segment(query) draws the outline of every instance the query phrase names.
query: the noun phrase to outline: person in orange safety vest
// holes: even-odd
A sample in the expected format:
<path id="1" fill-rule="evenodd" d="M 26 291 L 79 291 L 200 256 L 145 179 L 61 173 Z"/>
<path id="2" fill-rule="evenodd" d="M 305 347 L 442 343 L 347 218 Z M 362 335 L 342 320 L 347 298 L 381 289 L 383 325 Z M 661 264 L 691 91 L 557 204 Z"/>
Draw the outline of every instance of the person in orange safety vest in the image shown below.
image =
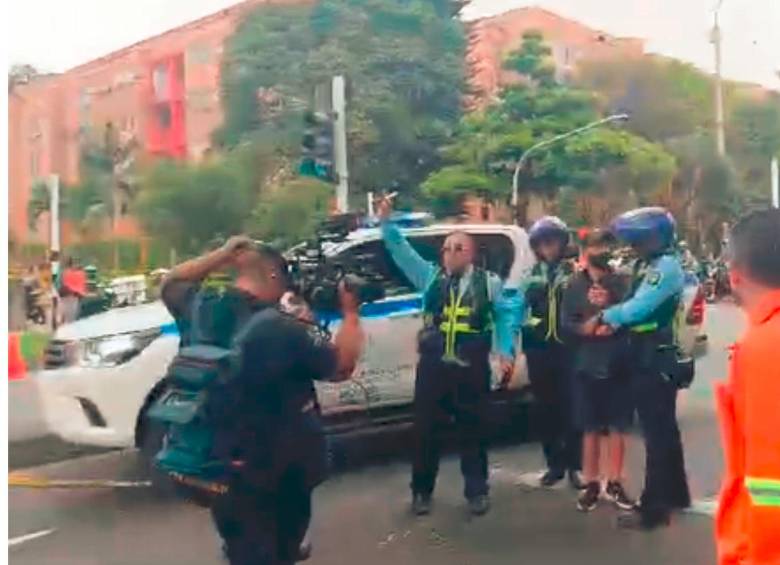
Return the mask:
<path id="1" fill-rule="evenodd" d="M 733 347 L 728 381 L 717 385 L 716 394 L 725 458 L 725 472 L 716 519 L 716 534 L 719 565 L 780 565 L 780 365 L 777 360 L 780 343 L 780 209 L 756 211 L 733 227 L 729 244 L 730 262 L 730 278 L 735 299 L 748 316 L 748 328 L 742 339 Z"/>

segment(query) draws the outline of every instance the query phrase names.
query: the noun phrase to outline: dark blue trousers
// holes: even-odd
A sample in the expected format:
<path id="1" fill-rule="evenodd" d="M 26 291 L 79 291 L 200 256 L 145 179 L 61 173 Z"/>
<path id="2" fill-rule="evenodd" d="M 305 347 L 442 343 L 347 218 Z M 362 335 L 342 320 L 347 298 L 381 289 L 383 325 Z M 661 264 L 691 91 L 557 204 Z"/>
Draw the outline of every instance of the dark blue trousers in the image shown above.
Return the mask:
<path id="1" fill-rule="evenodd" d="M 488 463 L 486 433 L 487 402 L 490 385 L 490 371 L 487 348 L 475 355 L 469 355 L 469 365 L 465 367 L 443 362 L 439 355 L 421 355 L 417 369 L 414 403 L 414 447 L 412 481 L 411 486 L 413 493 L 431 495 L 434 489 L 439 466 L 442 435 L 448 428 L 454 430 L 460 453 L 461 470 L 464 480 L 464 497 L 471 498 L 488 493 Z"/>
<path id="2" fill-rule="evenodd" d="M 632 385 L 637 412 L 644 436 L 646 455 L 645 483 L 641 499 L 641 510 L 650 518 L 664 517 L 673 509 L 687 507 L 691 501 L 686 476 L 682 443 L 676 415 L 677 387 L 662 371 L 664 355 L 674 355 L 669 351 L 658 350 L 663 340 L 660 336 L 633 336 L 630 351 L 635 362 L 632 377 Z"/>

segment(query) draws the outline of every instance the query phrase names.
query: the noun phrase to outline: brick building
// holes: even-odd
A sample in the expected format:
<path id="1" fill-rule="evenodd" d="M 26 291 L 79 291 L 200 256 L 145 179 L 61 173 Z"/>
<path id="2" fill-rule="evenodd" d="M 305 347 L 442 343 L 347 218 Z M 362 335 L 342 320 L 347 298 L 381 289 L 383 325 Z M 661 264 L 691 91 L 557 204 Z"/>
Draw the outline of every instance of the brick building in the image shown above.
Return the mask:
<path id="1" fill-rule="evenodd" d="M 236 5 L 76 67 L 61 74 L 37 77 L 26 84 L 16 85 L 9 94 L 9 210 L 12 238 L 21 242 L 36 241 L 48 243 L 47 218 L 43 216 L 38 230 L 28 230 L 27 207 L 33 180 L 57 173 L 65 184 L 78 182 L 81 145 L 88 137 L 104 135 L 108 128 L 121 144 L 131 148 L 129 160 L 146 155 L 198 159 L 209 149 L 211 133 L 222 123 L 219 74 L 225 40 L 234 30 L 246 10 L 265 1 L 276 3 L 299 3 L 306 0 L 247 0 Z M 502 86 L 519 78 L 501 69 L 501 63 L 506 54 L 520 45 L 523 33 L 529 29 L 539 29 L 551 44 L 561 78 L 573 71 L 576 62 L 585 58 L 644 53 L 642 40 L 616 38 L 538 8 L 524 8 L 473 22 L 468 57 L 473 85 L 479 93 L 478 105 L 489 101 Z M 130 217 L 120 217 L 115 234 L 121 237 L 137 236 L 137 227 Z M 64 225 L 63 242 L 67 243 L 74 234 Z"/>
<path id="2" fill-rule="evenodd" d="M 573 76 L 580 61 L 632 57 L 641 57 L 644 53 L 644 40 L 636 38 L 620 38 L 602 32 L 538 7 L 525 7 L 471 22 L 467 62 L 469 66 L 471 86 L 475 94 L 469 105 L 473 107 L 480 107 L 490 102 L 504 86 L 518 81 L 521 77 L 516 73 L 503 69 L 503 62 L 509 54 L 521 46 L 524 32 L 536 30 L 541 32 L 546 42 L 551 48 L 558 81 L 564 81 Z"/>
<path id="3" fill-rule="evenodd" d="M 26 84 L 16 85 L 9 94 L 9 211 L 11 233 L 17 241 L 48 241 L 47 218 L 41 218 L 41 230 L 28 230 L 27 208 L 31 187 L 35 179 L 57 173 L 64 183 L 75 183 L 79 177 L 80 148 L 87 137 L 104 135 L 108 127 L 120 144 L 135 148 L 131 159 L 147 155 L 199 159 L 209 147 L 211 134 L 222 122 L 219 75 L 224 43 L 246 11 L 264 0 L 247 0 L 236 5 L 58 74 L 34 78 Z M 124 237 L 137 235 L 137 228 L 131 218 L 120 218 L 116 235 Z M 71 234 L 65 225 L 63 238 L 66 242 Z M 268 0 L 278 4 L 288 0 Z"/>

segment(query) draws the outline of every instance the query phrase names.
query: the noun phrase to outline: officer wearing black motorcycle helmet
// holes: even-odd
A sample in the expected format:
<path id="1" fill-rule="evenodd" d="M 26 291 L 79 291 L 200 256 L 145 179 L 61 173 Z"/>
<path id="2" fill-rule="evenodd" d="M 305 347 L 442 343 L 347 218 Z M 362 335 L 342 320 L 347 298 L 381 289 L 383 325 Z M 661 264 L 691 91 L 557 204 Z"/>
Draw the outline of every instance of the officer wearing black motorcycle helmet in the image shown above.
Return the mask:
<path id="1" fill-rule="evenodd" d="M 231 565 L 284 565 L 306 558 L 310 550 L 303 542 L 311 518 L 311 491 L 326 478 L 327 452 L 313 380 L 343 380 L 351 376 L 362 348 L 363 336 L 359 320 L 357 298 L 342 285 L 340 291 L 342 321 L 332 343 L 318 328 L 282 311 L 280 301 L 289 288 L 287 263 L 277 251 L 241 235 L 230 239 L 222 248 L 177 266 L 167 277 L 162 288 L 162 299 L 178 324 L 183 347 L 205 331 L 193 305 L 206 291 L 202 284 L 207 275 L 232 267 L 237 274 L 234 284 L 223 290 L 207 325 L 216 346 L 237 348 L 240 361 L 235 380 L 236 402 L 214 402 L 216 420 L 229 422 L 213 452 L 223 454 L 229 473 L 225 481 L 227 488 L 211 500 L 211 513 L 224 544 L 224 551 Z M 240 342 L 232 338 L 241 329 Z M 223 404 L 231 409 L 218 410 Z"/>
<path id="2" fill-rule="evenodd" d="M 669 211 L 659 207 L 645 207 L 624 213 L 613 220 L 609 230 L 620 240 L 630 245 L 640 257 L 634 266 L 631 288 L 625 301 L 608 308 L 587 323 L 592 331 L 602 325 L 613 330 L 627 330 L 631 377 L 635 404 L 644 435 L 646 454 L 646 470 L 644 490 L 635 512 L 620 517 L 620 527 L 649 529 L 668 524 L 671 511 L 688 507 L 691 501 L 686 476 L 682 444 L 676 416 L 676 400 L 681 372 L 692 374 L 692 364 L 681 364 L 676 354 L 674 325 L 684 286 L 684 273 L 675 251 L 676 223 Z M 590 298 L 593 303 L 605 302 L 600 290 L 593 290 Z"/>
<path id="3" fill-rule="evenodd" d="M 574 262 L 566 256 L 571 232 L 562 220 L 553 216 L 546 216 L 535 222 L 529 230 L 530 244 L 538 259 L 529 276 L 522 284 L 526 313 L 522 328 L 523 351 L 526 357 L 530 382 L 535 399 L 536 425 L 540 436 L 547 469 L 541 479 L 542 486 L 551 487 L 568 475 L 571 486 L 579 490 L 584 486 L 580 477 L 582 434 L 573 426 L 571 399 L 571 349 L 565 341 L 560 317 L 563 290 L 575 270 Z"/>

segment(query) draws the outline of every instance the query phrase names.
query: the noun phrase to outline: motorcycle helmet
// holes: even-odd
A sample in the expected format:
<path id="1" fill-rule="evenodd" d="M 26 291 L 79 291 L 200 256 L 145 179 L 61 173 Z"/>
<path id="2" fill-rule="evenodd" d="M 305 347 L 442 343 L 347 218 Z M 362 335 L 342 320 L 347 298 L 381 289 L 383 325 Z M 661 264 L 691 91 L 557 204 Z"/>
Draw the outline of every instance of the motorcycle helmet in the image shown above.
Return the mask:
<path id="1" fill-rule="evenodd" d="M 562 248 L 568 245 L 570 237 L 570 232 L 568 226 L 559 218 L 555 216 L 545 216 L 536 221 L 531 227 L 529 231 L 529 240 L 532 248 L 536 248 L 541 241 L 550 238 L 555 238 L 561 241 Z"/>
<path id="2" fill-rule="evenodd" d="M 658 236 L 660 244 L 665 248 L 674 243 L 676 232 L 676 223 L 671 213 L 661 207 L 643 207 L 626 212 L 616 217 L 610 227 L 610 231 L 620 240 L 631 245 L 636 245 L 648 241 L 654 236 Z"/>

